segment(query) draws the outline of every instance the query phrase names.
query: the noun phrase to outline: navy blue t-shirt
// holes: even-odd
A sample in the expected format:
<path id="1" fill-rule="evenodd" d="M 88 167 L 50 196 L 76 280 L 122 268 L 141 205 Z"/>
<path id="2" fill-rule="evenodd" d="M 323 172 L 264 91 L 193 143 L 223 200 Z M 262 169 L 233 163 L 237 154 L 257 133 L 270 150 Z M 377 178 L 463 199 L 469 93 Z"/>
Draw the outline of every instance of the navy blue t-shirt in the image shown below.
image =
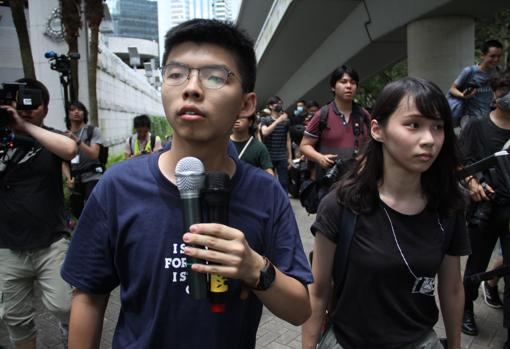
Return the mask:
<path id="1" fill-rule="evenodd" d="M 257 329 L 263 305 L 252 292 L 246 301 L 239 298 L 241 282 L 231 279 L 226 313 L 211 313 L 209 301 L 195 301 L 187 293 L 186 268 L 182 237 L 184 230 L 182 206 L 177 187 L 164 177 L 157 165 L 161 152 L 125 161 L 108 170 L 96 187 L 86 205 L 71 243 L 61 274 L 65 280 L 80 290 L 94 294 L 107 294 L 120 284 L 121 309 L 112 348 L 254 348 Z M 235 160 L 237 168 L 232 183 L 229 218 L 230 226 L 243 231 L 251 247 L 259 253 L 268 257 L 279 270 L 305 283 L 310 283 L 312 279 L 307 260 L 303 250 L 296 222 L 288 198 L 274 178 L 266 173 Z"/>

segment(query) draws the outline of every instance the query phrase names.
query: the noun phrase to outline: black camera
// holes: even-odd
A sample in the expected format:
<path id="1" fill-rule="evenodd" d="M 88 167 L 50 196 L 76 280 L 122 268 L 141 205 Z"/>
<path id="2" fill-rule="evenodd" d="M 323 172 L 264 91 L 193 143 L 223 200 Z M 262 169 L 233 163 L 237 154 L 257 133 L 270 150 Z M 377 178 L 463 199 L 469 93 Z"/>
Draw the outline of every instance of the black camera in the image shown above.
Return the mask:
<path id="1" fill-rule="evenodd" d="M 466 85 L 466 87 L 463 92 L 463 95 L 466 95 L 470 94 L 474 89 L 481 87 L 476 83 L 472 82 L 468 82 Z"/>
<path id="2" fill-rule="evenodd" d="M 328 169 L 324 175 L 321 180 L 322 184 L 329 187 L 330 186 L 336 182 L 345 171 L 345 167 L 346 163 L 342 160 L 341 159 L 337 159 L 333 165 L 333 166 Z"/>
<path id="3" fill-rule="evenodd" d="M 49 51 L 44 54 L 45 58 L 49 59 L 51 63 L 50 68 L 62 74 L 69 75 L 71 71 L 71 60 L 76 60 L 80 58 L 80 53 L 71 53 L 68 55 L 62 55 L 64 54 L 59 55 L 53 51 Z"/>
<path id="4" fill-rule="evenodd" d="M 493 201 L 496 195 L 494 192 L 489 192 L 487 183 L 483 182 L 481 184 L 484 190 L 485 194 L 489 197 L 490 201 L 484 201 L 476 202 L 473 206 L 471 215 L 468 223 L 472 226 L 482 227 L 489 222 L 493 207 Z"/>
<path id="5" fill-rule="evenodd" d="M 22 83 L 2 83 L 2 87 L 0 90 L 0 105 L 8 105 L 12 106 L 14 101 L 16 110 L 33 110 L 38 108 L 42 103 L 42 92 L 37 89 L 26 88 L 26 84 Z M 0 128 L 5 129 L 8 125 L 10 117 L 9 113 L 4 109 L 0 109 Z"/>

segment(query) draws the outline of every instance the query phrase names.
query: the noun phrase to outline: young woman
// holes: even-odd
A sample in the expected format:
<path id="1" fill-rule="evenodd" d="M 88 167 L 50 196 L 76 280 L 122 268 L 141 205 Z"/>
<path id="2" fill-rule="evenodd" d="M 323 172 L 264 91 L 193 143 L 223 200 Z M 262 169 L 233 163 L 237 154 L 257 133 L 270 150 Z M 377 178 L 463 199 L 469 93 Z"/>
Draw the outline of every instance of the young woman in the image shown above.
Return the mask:
<path id="1" fill-rule="evenodd" d="M 430 82 L 413 78 L 406 78 L 387 85 L 380 94 L 373 109 L 370 139 L 354 167 L 321 202 L 316 220 L 311 229 L 315 236 L 313 268 L 314 282 L 310 288 L 312 315 L 303 327 L 302 348 L 316 348 L 326 312 L 329 307 L 329 325 L 318 348 L 414 348 L 443 348 L 432 328 L 439 318 L 435 298 L 435 277 L 438 276 L 438 292 L 449 348 L 460 348 L 460 334 L 464 297 L 460 268 L 460 256 L 471 252 L 464 226 L 463 211 L 464 204 L 455 171 L 459 166 L 449 106 L 440 89 Z M 339 267 L 334 265 L 338 239 L 346 232 L 340 229 L 342 215 L 347 209 L 356 214 L 356 219 L 341 289 L 335 289 L 331 279 L 338 279 Z"/>
<path id="2" fill-rule="evenodd" d="M 88 121 L 88 110 L 81 102 L 77 101 L 70 104 L 68 114 L 65 119 L 67 128 L 66 135 L 75 141 L 78 149 L 78 155 L 70 161 L 70 167 L 66 162 L 63 166 L 63 172 L 66 179 L 68 188 L 72 190 L 70 200 L 72 213 L 77 219 L 81 214 L 84 204 L 100 178 L 103 171 L 99 163 L 98 158 L 102 141 L 101 133 L 99 128 L 87 125 Z"/>

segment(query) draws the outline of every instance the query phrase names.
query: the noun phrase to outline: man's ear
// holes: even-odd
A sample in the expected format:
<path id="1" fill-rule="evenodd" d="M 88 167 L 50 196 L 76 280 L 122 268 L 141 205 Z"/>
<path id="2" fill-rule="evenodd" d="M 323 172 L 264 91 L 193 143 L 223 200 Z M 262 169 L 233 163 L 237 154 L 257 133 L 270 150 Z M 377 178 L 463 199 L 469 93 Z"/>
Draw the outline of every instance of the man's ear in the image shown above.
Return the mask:
<path id="1" fill-rule="evenodd" d="M 384 142 L 383 135 L 383 131 L 381 127 L 376 119 L 372 119 L 370 125 L 371 135 L 373 139 L 379 142 Z"/>
<path id="2" fill-rule="evenodd" d="M 254 114 L 256 110 L 256 94 L 255 92 L 252 92 L 244 94 L 243 100 L 240 112 L 239 111 L 239 116 L 243 117 L 244 116 L 250 116 Z"/>

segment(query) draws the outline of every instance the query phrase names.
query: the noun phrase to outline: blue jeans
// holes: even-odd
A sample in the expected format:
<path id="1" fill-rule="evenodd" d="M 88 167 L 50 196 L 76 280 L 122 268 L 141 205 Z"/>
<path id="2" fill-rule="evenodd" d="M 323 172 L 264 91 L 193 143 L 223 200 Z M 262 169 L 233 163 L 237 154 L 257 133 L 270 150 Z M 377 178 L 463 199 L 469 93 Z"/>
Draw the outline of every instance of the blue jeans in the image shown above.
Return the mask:
<path id="1" fill-rule="evenodd" d="M 286 192 L 288 192 L 288 162 L 287 158 L 282 160 L 272 160 L 273 165 L 279 181 L 282 187 L 285 191 Z"/>

